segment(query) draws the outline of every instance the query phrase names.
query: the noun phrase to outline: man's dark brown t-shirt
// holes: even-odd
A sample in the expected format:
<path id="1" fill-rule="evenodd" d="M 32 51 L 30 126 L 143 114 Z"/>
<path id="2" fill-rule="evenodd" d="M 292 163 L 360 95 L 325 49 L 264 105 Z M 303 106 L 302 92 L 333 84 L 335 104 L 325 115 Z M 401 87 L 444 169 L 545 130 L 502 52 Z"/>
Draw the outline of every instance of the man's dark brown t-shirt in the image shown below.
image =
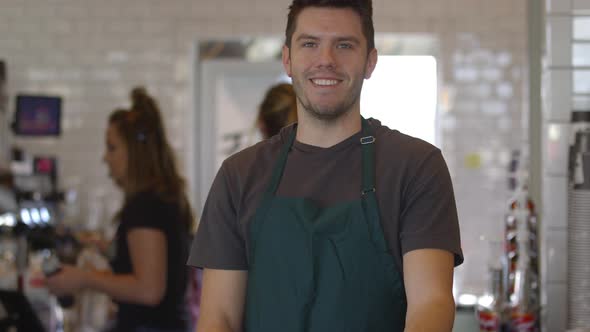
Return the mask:
<path id="1" fill-rule="evenodd" d="M 428 143 L 382 126 L 378 120 L 370 119 L 375 135 L 376 192 L 384 234 L 390 250 L 401 271 L 403 255 L 411 250 L 430 248 L 446 250 L 454 254 L 456 266 L 463 261 L 456 208 L 451 179 L 445 162 L 439 149 Z M 270 179 L 275 162 L 282 146 L 296 126 L 292 125 L 283 129 L 278 135 L 239 152 L 225 160 L 217 174 L 207 199 L 187 264 L 194 266 L 215 269 L 248 270 L 248 228 Z M 295 141 L 288 157 L 286 166 L 277 192 L 277 196 L 309 198 L 324 206 L 347 201 L 358 200 L 361 194 L 362 158 L 360 139 L 362 135 L 358 133 L 329 148 L 322 148 Z"/>

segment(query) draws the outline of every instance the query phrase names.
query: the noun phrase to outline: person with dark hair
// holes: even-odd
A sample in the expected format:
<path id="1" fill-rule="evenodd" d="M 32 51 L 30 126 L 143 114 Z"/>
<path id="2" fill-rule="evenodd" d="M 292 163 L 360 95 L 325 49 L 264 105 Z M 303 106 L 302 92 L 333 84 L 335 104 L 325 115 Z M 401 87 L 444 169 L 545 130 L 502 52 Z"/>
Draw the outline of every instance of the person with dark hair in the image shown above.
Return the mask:
<path id="1" fill-rule="evenodd" d="M 281 83 L 271 87 L 266 93 L 264 98 L 259 108 L 257 120 L 257 125 L 264 139 L 269 138 L 279 133 L 282 128 L 297 121 L 297 106 L 295 93 L 291 84 L 287 83 Z"/>
<path id="2" fill-rule="evenodd" d="M 378 120 L 361 118 L 360 97 L 363 79 L 369 79 L 377 63 L 377 53 L 373 42 L 372 5 L 371 0 L 293 0 L 290 8 L 282 57 L 284 68 L 292 80 L 297 99 L 298 122 L 285 128 L 278 134 L 226 159 L 219 170 L 209 193 L 188 262 L 192 266 L 204 268 L 199 332 L 253 331 L 258 332 L 300 332 L 451 331 L 455 312 L 452 290 L 453 267 L 463 262 L 456 207 L 450 175 L 440 150 L 428 143 L 383 126 Z"/>
<path id="3" fill-rule="evenodd" d="M 62 267 L 62 271 L 46 280 L 49 290 L 57 295 L 71 294 L 84 289 L 90 289 L 108 294 L 118 305 L 114 331 L 187 331 L 190 325 L 185 297 L 190 270 L 185 265 L 193 222 L 192 212 L 186 195 L 185 182 L 178 172 L 172 148 L 168 142 L 157 103 L 143 88 L 134 88 L 131 94 L 132 104 L 130 110 L 118 109 L 109 115 L 104 159 L 109 169 L 110 176 L 124 194 L 124 202 L 116 217 L 119 224 L 113 245 L 115 254 L 111 261 L 112 271 L 89 271 L 66 265 Z"/>

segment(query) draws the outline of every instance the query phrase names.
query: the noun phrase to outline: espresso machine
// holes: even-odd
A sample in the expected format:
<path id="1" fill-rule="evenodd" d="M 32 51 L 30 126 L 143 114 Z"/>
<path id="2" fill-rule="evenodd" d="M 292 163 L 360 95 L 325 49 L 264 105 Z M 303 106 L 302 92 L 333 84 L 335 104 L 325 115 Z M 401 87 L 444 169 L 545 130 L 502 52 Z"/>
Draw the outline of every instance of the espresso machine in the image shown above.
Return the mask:
<path id="1" fill-rule="evenodd" d="M 30 156 L 20 149 L 12 150 L 10 173 L 0 175 L 0 231 L 0 281 L 0 302 L 5 304 L 0 307 L 0 331 L 3 324 L 10 324 L 18 331 L 63 331 L 63 309 L 72 305 L 71 301 L 59 301 L 49 294 L 40 281 L 44 275 L 57 271 L 60 262 L 74 263 L 80 248 L 74 236 L 60 225 L 61 214 L 60 209 L 67 195 L 57 189 L 57 158 L 50 156 Z M 38 323 L 33 330 L 30 325 L 23 325 L 22 318 L 27 324 Z M 27 312 L 14 312 L 16 307 Z"/>
<path id="2" fill-rule="evenodd" d="M 0 331 L 60 331 L 58 318 L 53 309 L 60 307 L 52 304 L 57 302 L 38 281 L 43 279 L 38 278 L 43 261 L 52 257 L 54 252 L 66 257 L 72 255 L 76 243 L 59 231 L 60 211 L 64 196 L 58 189 L 57 157 L 44 155 L 32 156 L 17 148 L 10 148 L 11 135 L 23 137 L 27 139 L 46 138 L 57 138 L 61 133 L 62 98 L 58 96 L 19 94 L 15 97 L 14 113 L 9 114 L 8 76 L 6 62 L 0 58 Z"/>

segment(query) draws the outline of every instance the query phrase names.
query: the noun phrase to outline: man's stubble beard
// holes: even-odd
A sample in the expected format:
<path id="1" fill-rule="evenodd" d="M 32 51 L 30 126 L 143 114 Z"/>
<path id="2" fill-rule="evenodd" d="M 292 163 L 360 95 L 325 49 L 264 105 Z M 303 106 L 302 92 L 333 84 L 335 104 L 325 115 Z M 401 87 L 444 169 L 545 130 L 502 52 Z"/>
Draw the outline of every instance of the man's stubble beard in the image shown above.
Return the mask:
<path id="1" fill-rule="evenodd" d="M 343 99 L 342 102 L 331 107 L 321 107 L 317 105 L 313 105 L 308 98 L 304 98 L 305 94 L 302 86 L 293 79 L 293 85 L 298 102 L 302 106 L 304 111 L 317 119 L 325 121 L 335 120 L 352 110 L 354 105 L 360 98 L 363 82 L 363 78 L 353 85 L 352 93 Z"/>

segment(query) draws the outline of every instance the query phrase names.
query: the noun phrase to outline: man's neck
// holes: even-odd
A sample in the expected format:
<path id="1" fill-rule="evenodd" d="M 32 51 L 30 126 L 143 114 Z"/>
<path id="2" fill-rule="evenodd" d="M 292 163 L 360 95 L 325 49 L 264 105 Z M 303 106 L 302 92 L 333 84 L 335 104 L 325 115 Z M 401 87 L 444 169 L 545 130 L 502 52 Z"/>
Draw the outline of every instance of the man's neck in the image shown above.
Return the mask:
<path id="1" fill-rule="evenodd" d="M 319 119 L 310 114 L 305 111 L 300 112 L 298 122 L 296 138 L 299 142 L 310 145 L 326 148 L 333 146 L 353 135 L 361 130 L 362 124 L 361 125 L 360 111 L 356 110 L 351 110 L 337 118 L 327 120 Z"/>

